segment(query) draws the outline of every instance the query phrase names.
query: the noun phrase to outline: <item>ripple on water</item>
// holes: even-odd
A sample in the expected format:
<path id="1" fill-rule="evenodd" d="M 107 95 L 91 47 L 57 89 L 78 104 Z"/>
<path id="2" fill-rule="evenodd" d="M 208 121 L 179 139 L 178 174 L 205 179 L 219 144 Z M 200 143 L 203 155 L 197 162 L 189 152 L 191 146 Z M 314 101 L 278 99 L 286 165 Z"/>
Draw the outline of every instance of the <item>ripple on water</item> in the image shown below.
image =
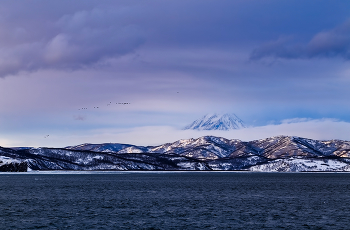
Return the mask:
<path id="1" fill-rule="evenodd" d="M 203 173 L 190 172 L 186 173 L 145 173 L 113 174 L 109 173 L 97 174 L 12 174 L 0 175 L 0 202 L 2 210 L 0 215 L 1 229 L 109 229 L 113 228 L 146 229 L 274 229 L 282 228 L 291 229 L 346 229 L 350 212 L 350 174 L 322 173 L 301 174 L 275 173 Z"/>

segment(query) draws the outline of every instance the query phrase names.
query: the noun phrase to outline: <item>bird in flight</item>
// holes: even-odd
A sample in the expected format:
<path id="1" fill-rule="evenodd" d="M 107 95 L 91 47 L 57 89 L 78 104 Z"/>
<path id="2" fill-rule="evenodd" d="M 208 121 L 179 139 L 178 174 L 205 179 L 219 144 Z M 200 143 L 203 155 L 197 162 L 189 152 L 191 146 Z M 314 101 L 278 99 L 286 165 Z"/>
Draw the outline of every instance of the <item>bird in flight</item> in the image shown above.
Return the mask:
<path id="1" fill-rule="evenodd" d="M 132 104 L 129 102 L 117 102 L 114 104 L 123 104 L 121 105 Z M 79 109 L 77 110 L 86 110 L 89 108 L 85 107 L 83 107 Z M 105 105 L 110 106 L 112 105 L 112 102 L 110 102 Z M 92 108 L 97 109 L 100 107 L 96 106 Z"/>

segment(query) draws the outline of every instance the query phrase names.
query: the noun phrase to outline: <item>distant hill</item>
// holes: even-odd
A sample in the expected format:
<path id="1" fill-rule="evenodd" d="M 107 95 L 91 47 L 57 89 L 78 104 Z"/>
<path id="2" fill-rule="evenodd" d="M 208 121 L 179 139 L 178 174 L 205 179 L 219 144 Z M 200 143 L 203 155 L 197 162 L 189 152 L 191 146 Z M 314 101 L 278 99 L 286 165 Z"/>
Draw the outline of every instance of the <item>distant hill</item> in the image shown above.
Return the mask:
<path id="1" fill-rule="evenodd" d="M 246 127 L 242 120 L 239 118 L 234 114 L 208 114 L 203 117 L 193 122 L 189 125 L 184 128 L 186 130 L 231 130 L 244 128 Z"/>
<path id="2" fill-rule="evenodd" d="M 236 170 L 270 172 L 332 171 L 350 171 L 350 141 L 335 140 L 323 141 L 308 139 L 299 137 L 279 136 L 246 142 L 240 140 L 211 136 L 204 136 L 199 138 L 182 140 L 157 146 L 140 146 L 116 143 L 94 144 L 85 144 L 63 148 L 0 148 L 0 171 L 56 170 L 162 170 L 228 170 L 232 171 Z"/>

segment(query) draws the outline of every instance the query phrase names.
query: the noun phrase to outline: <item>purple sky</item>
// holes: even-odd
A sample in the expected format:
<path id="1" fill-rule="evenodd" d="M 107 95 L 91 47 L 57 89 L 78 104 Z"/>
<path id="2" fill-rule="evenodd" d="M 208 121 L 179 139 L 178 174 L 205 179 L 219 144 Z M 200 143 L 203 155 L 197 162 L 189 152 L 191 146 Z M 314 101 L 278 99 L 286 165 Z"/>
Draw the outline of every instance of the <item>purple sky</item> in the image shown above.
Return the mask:
<path id="1" fill-rule="evenodd" d="M 350 115 L 350 2 L 326 0 L 282 1 L 278 0 L 194 1 L 153 0 L 147 1 L 104 1 L 80 0 L 76 1 L 16 0 L 2 0 L 0 7 L 0 146 L 51 146 L 60 147 L 84 143 L 119 142 L 150 145 L 210 134 L 216 134 L 224 137 L 250 140 L 275 135 L 297 135 L 310 138 L 327 139 L 335 138 L 349 140 Z M 217 133 L 187 132 L 178 130 L 206 114 L 206 113 L 236 113 L 250 128 L 243 131 Z"/>

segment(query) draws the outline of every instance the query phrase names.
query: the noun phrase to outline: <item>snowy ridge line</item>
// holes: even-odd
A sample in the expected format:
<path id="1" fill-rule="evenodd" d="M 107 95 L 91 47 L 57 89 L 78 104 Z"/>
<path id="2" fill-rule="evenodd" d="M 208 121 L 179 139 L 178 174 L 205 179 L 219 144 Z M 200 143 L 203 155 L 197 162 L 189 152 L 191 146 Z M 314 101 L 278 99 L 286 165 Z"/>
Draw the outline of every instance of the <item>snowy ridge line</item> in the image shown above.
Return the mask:
<path id="1" fill-rule="evenodd" d="M 201 138 L 182 140 L 157 146 L 140 146 L 115 143 L 93 144 L 85 144 L 63 148 L 0 148 L 0 171 L 30 170 L 175 170 L 236 170 L 273 172 L 326 171 L 350 171 L 350 142 L 338 140 L 322 141 L 298 137 L 280 136 L 246 142 L 235 139 L 230 140 L 222 137 L 205 136 Z"/>

